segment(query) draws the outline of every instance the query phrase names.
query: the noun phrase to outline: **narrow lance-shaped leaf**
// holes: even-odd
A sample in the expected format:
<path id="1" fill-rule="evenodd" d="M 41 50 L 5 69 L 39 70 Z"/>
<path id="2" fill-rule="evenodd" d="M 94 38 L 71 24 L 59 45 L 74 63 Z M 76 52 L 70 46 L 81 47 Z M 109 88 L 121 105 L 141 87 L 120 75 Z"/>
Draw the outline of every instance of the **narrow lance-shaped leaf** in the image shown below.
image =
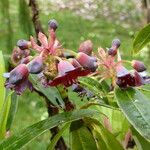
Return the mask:
<path id="1" fill-rule="evenodd" d="M 0 139 L 4 139 L 5 138 L 6 130 L 7 120 L 10 108 L 11 102 L 11 96 L 12 92 L 9 92 L 8 96 L 7 96 L 5 101 L 3 105 L 3 107 L 1 112 L 0 121 Z"/>
<path id="2" fill-rule="evenodd" d="M 133 53 L 136 54 L 137 53 L 145 46 L 150 42 L 150 24 L 146 25 L 143 29 L 141 29 L 135 38 L 133 44 Z"/>
<path id="3" fill-rule="evenodd" d="M 5 81 L 5 77 L 4 79 L 3 74 L 5 71 L 4 59 L 3 56 L 2 51 L 0 51 L 0 97 L 1 95 L 0 100 L 0 112 L 1 112 L 4 102 L 6 91 L 5 86 L 4 88 Z"/>
<path id="4" fill-rule="evenodd" d="M 14 119 L 15 117 L 16 112 L 18 107 L 18 95 L 17 97 L 16 93 L 12 93 L 11 98 L 11 104 L 8 116 L 7 123 L 7 127 L 6 125 L 7 130 L 10 130 L 11 127 Z"/>
<path id="5" fill-rule="evenodd" d="M 139 91 L 135 89 L 131 88 L 129 88 L 125 90 L 121 90 L 120 88 L 116 88 L 115 91 L 115 96 L 118 104 L 121 109 L 127 118 L 128 120 L 141 135 L 147 139 L 150 140 L 150 99 L 144 95 Z"/>
<path id="6" fill-rule="evenodd" d="M 66 123 L 81 119 L 85 117 L 91 117 L 96 114 L 98 114 L 98 112 L 97 111 L 89 110 L 75 110 L 77 111 L 70 112 L 66 112 L 56 115 L 45 120 L 39 122 L 30 126 L 18 133 L 16 133 L 12 136 L 9 138 L 5 140 L 0 143 L 0 149 L 11 150 L 15 150 L 19 149 L 32 140 L 47 130 L 48 130 L 63 123 Z"/>

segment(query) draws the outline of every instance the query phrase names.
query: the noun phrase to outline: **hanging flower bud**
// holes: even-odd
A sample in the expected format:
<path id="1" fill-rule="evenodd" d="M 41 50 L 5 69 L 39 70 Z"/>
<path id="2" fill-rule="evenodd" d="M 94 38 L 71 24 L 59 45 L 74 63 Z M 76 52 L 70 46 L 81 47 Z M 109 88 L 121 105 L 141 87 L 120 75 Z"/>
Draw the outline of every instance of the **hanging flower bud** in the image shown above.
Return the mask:
<path id="1" fill-rule="evenodd" d="M 7 75 L 8 80 L 6 80 L 5 87 L 11 89 L 15 90 L 16 94 L 20 95 L 27 87 L 32 91 L 33 90 L 33 86 L 32 85 L 28 79 L 28 75 L 29 75 L 28 69 L 25 64 L 21 64 L 19 65 L 10 72 L 8 76 Z"/>
<path id="2" fill-rule="evenodd" d="M 108 51 L 108 55 L 115 56 L 117 53 L 117 49 L 113 48 L 109 48 Z"/>
<path id="3" fill-rule="evenodd" d="M 146 70 L 146 67 L 143 62 L 137 60 L 133 60 L 131 63 L 132 63 L 132 67 L 138 72 L 142 72 Z"/>
<path id="4" fill-rule="evenodd" d="M 67 87 L 73 85 L 71 84 L 76 83 L 76 79 L 81 76 L 85 76 L 89 74 L 91 72 L 87 70 L 82 70 L 81 66 L 80 68 L 76 68 L 69 62 L 65 60 L 61 60 L 58 64 L 58 77 L 57 77 L 48 84 L 51 86 L 56 86 L 60 84 L 62 84 Z"/>
<path id="5" fill-rule="evenodd" d="M 28 67 L 29 72 L 33 74 L 37 74 L 41 72 L 43 68 L 43 60 L 41 56 L 38 56 L 36 57 L 29 63 L 27 67 Z"/>
<path id="6" fill-rule="evenodd" d="M 118 65 L 116 69 L 117 73 L 117 77 L 116 84 L 121 88 L 127 88 L 129 86 L 135 86 L 135 80 L 134 76 L 130 73 L 129 72 L 126 68 L 121 65 L 119 65 L 119 67 Z"/>
<path id="7" fill-rule="evenodd" d="M 21 64 L 19 65 L 10 72 L 9 83 L 14 84 L 15 84 L 23 80 L 28 77 L 29 73 L 27 68 L 25 64 Z"/>
<path id="8" fill-rule="evenodd" d="M 17 41 L 17 46 L 22 50 L 23 50 L 27 49 L 31 47 L 31 42 L 23 39 Z"/>
<path id="9" fill-rule="evenodd" d="M 112 45 L 111 48 L 108 49 L 108 55 L 115 56 L 117 53 L 117 51 L 121 44 L 120 45 L 120 40 L 119 39 L 115 39 L 112 41 Z"/>
<path id="10" fill-rule="evenodd" d="M 118 39 L 114 39 L 112 42 L 112 47 L 114 47 L 119 48 L 121 44 L 120 40 Z"/>
<path id="11" fill-rule="evenodd" d="M 91 57 L 86 54 L 82 52 L 80 52 L 78 53 L 76 58 L 78 62 L 79 62 L 82 67 L 83 65 L 83 68 L 87 69 L 93 72 L 96 71 L 96 70 L 98 66 L 96 62 L 97 61 L 95 57 Z"/>
<path id="12" fill-rule="evenodd" d="M 58 24 L 56 20 L 54 19 L 50 19 L 52 20 L 49 20 L 48 24 L 49 28 L 54 30 L 54 31 L 58 28 Z"/>
<path id="13" fill-rule="evenodd" d="M 92 44 L 91 40 L 87 40 L 87 41 L 82 42 L 79 47 L 79 50 L 77 51 L 82 52 L 88 55 L 91 55 L 93 48 L 93 42 Z"/>
<path id="14" fill-rule="evenodd" d="M 78 61 L 74 58 L 69 58 L 71 59 L 68 59 L 71 64 L 76 68 L 81 67 L 81 66 Z"/>

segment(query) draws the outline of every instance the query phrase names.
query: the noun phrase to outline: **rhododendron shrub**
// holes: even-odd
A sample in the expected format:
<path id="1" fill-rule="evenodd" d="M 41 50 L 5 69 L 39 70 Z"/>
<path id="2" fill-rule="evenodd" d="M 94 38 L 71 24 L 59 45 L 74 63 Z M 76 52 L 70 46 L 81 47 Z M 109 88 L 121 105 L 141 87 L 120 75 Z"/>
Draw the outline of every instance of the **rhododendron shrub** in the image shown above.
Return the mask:
<path id="1" fill-rule="evenodd" d="M 58 148 L 61 149 L 73 149 L 77 150 L 84 149 L 89 149 L 118 150 L 126 148 L 133 148 L 138 146 L 139 137 L 148 144 L 150 139 L 150 113 L 149 109 L 150 103 L 149 96 L 144 91 L 149 92 L 150 77 L 146 66 L 142 61 L 136 60 L 124 60 L 120 54 L 121 41 L 118 39 L 113 39 L 110 47 L 105 49 L 100 47 L 96 51 L 93 47 L 93 43 L 89 39 L 80 43 L 78 50 L 70 50 L 62 45 L 57 36 L 58 25 L 57 20 L 53 19 L 48 22 L 48 33 L 47 35 L 39 31 L 37 40 L 31 36 L 29 40 L 22 39 L 18 41 L 11 55 L 11 61 L 13 69 L 8 72 L 4 72 L 3 76 L 6 78 L 5 85 L 6 89 L 9 89 L 18 95 L 21 95 L 28 87 L 31 92 L 36 92 L 44 98 L 48 110 L 49 118 L 34 125 L 21 132 L 21 135 L 9 135 L 9 138 L 0 143 L 0 149 L 5 149 L 20 148 L 37 136 L 45 131 L 50 129 L 52 136 L 48 149 Z M 67 130 L 69 130 L 70 143 L 68 146 L 63 138 L 63 133 Z M 1 138 L 4 139 L 6 134 L 11 130 L 6 128 Z M 132 147 L 128 144 L 132 142 Z M 0 126 L 2 121 L 0 120 Z M 111 115 L 113 114 L 115 118 Z"/>

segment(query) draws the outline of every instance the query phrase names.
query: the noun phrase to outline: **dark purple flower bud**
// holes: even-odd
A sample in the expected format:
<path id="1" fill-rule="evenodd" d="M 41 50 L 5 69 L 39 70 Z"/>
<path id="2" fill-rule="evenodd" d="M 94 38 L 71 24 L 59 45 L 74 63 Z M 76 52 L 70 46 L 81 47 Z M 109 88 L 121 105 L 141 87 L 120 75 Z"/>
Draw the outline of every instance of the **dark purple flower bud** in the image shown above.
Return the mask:
<path id="1" fill-rule="evenodd" d="M 119 39 L 115 39 L 112 41 L 112 45 L 111 48 L 108 49 L 108 55 L 115 56 L 117 54 L 117 50 L 120 46 L 120 40 Z"/>
<path id="2" fill-rule="evenodd" d="M 108 49 L 108 55 L 115 56 L 117 53 L 117 49 L 111 47 L 111 48 Z"/>
<path id="3" fill-rule="evenodd" d="M 91 55 L 93 48 L 93 42 L 92 44 L 91 40 L 87 40 L 87 41 L 82 42 L 79 47 L 79 50 L 77 51 L 82 52 L 88 55 Z"/>
<path id="4" fill-rule="evenodd" d="M 116 47 L 118 49 L 120 47 L 121 43 L 119 39 L 114 39 L 112 42 L 112 47 Z"/>
<path id="5" fill-rule="evenodd" d="M 54 31 L 58 28 L 58 24 L 56 20 L 54 19 L 50 19 L 52 20 L 49 20 L 48 24 L 49 28 L 54 30 Z"/>
<path id="6" fill-rule="evenodd" d="M 138 72 L 142 72 L 146 70 L 147 69 L 143 62 L 135 60 L 134 60 L 130 63 L 132 63 L 132 67 Z"/>
<path id="7" fill-rule="evenodd" d="M 29 48 L 30 46 L 31 48 L 31 42 L 23 39 L 19 40 L 18 39 L 17 46 L 22 50 L 24 50 Z"/>
<path id="8" fill-rule="evenodd" d="M 86 54 L 82 52 L 80 52 L 78 53 L 76 58 L 78 62 L 79 62 L 82 67 L 83 65 L 83 68 L 87 69 L 93 72 L 96 71 L 96 70 L 98 66 L 96 62 L 95 57 L 91 57 Z"/>
<path id="9" fill-rule="evenodd" d="M 10 72 L 9 83 L 12 84 L 16 84 L 27 78 L 29 74 L 27 66 L 25 64 L 21 64 L 19 65 Z"/>
<path id="10" fill-rule="evenodd" d="M 37 74 L 41 72 L 43 69 L 43 60 L 41 56 L 38 56 L 36 57 L 27 65 L 29 72 L 33 74 Z"/>

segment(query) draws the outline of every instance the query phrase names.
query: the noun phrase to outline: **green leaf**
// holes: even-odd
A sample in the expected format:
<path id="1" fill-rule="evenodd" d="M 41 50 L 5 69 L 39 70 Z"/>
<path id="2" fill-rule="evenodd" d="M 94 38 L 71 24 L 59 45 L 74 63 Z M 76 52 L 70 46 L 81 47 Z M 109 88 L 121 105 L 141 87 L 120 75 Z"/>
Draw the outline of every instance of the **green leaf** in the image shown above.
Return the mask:
<path id="1" fill-rule="evenodd" d="M 100 84 L 99 81 L 93 78 L 89 77 L 83 77 L 85 78 L 80 78 L 79 80 L 81 85 L 82 85 L 87 88 L 91 91 L 94 93 L 92 94 L 94 94 L 101 99 L 103 98 L 104 99 L 107 101 L 107 99 L 106 95 L 109 91 L 109 87 L 105 81 L 102 81 Z"/>
<path id="2" fill-rule="evenodd" d="M 16 93 L 12 93 L 11 98 L 11 104 L 8 116 L 7 123 L 7 127 L 6 125 L 7 130 L 10 130 L 12 124 L 17 110 L 18 106 L 18 95 L 17 97 Z"/>
<path id="3" fill-rule="evenodd" d="M 134 127 L 141 135 L 149 140 L 150 140 L 150 99 L 149 99 L 139 91 L 135 89 L 131 88 L 129 88 L 125 90 L 121 90 L 120 88 L 116 88 L 115 91 L 115 96 L 117 100 L 117 102 L 119 106 L 129 121 Z"/>
<path id="4" fill-rule="evenodd" d="M 1 95 L 0 102 L 0 113 L 1 111 L 2 110 L 5 98 L 6 90 L 4 86 L 5 82 L 5 78 L 3 77 L 3 73 L 5 73 L 5 69 L 4 58 L 1 50 L 0 53 L 0 97 Z"/>
<path id="5" fill-rule="evenodd" d="M 0 143 L 0 149 L 10 150 L 14 150 L 18 149 L 22 147 L 29 142 L 47 130 L 48 130 L 63 123 L 66 123 L 81 119 L 82 118 L 87 117 L 91 117 L 98 113 L 97 111 L 89 110 L 75 110 L 77 111 L 69 112 L 65 112 L 54 116 L 39 122 L 28 127 L 17 134 L 17 133 L 9 138 L 5 140 Z"/>
<path id="6" fill-rule="evenodd" d="M 150 148 L 150 142 L 149 142 L 142 137 L 132 126 L 131 130 L 132 130 L 133 139 L 134 139 L 137 146 L 138 150 L 149 150 Z"/>
<path id="7" fill-rule="evenodd" d="M 136 54 L 137 53 L 145 46 L 150 42 L 150 24 L 146 25 L 143 29 L 141 29 L 135 38 L 133 44 L 133 53 Z"/>
<path id="8" fill-rule="evenodd" d="M 103 91 L 105 93 L 109 92 L 109 87 L 107 83 L 103 80 L 104 81 L 100 82 L 94 78 L 90 77 L 85 77 L 81 78 L 78 80 L 82 83 L 81 84 L 90 86 L 88 87 L 91 88 L 93 87 L 93 89 Z"/>
<path id="9" fill-rule="evenodd" d="M 55 146 L 62 135 L 67 128 L 69 128 L 70 124 L 71 123 L 66 123 L 68 124 L 65 124 L 62 128 L 58 133 L 59 134 L 56 134 L 54 138 L 53 138 L 47 148 L 47 150 L 54 150 Z"/>
<path id="10" fill-rule="evenodd" d="M 91 133 L 87 127 L 85 126 L 84 125 L 82 120 L 77 121 L 73 122 L 72 121 L 70 128 L 70 149 L 73 150 L 95 150 L 97 149 L 95 140 L 94 139 Z"/>
<path id="11" fill-rule="evenodd" d="M 94 129 L 92 131 L 93 136 L 95 139 L 95 141 L 97 145 L 98 149 L 107 150 L 107 146 L 105 142 L 102 138 L 98 131 Z"/>
<path id="12" fill-rule="evenodd" d="M 96 141 L 97 141 L 98 149 L 111 150 L 123 150 L 123 148 L 119 142 L 117 140 L 113 134 L 105 128 L 104 128 L 102 124 L 96 120 L 92 118 L 87 118 L 83 120 L 85 120 L 85 121 L 89 126 L 89 128 L 91 128 L 93 135 Z"/>
<path id="13" fill-rule="evenodd" d="M 32 75 L 34 74 L 30 75 L 30 80 L 31 80 L 34 87 L 34 88 L 45 96 L 46 96 L 49 101 L 53 104 L 57 106 L 62 105 L 60 106 L 64 107 L 64 103 L 60 94 L 57 88 L 55 87 L 51 87 L 45 88 L 39 81 L 39 77 L 38 79 L 37 75 Z"/>
<path id="14" fill-rule="evenodd" d="M 5 138 L 6 130 L 7 120 L 10 108 L 11 102 L 11 96 L 12 92 L 9 92 L 8 96 L 7 96 L 5 101 L 1 112 L 0 123 L 0 139 L 4 139 Z"/>
<path id="15" fill-rule="evenodd" d="M 115 136 L 120 142 L 123 141 L 126 134 L 129 129 L 130 125 L 128 121 L 122 112 L 123 111 L 117 110 L 116 110 L 104 107 L 96 107 L 96 110 L 100 111 L 105 114 L 108 118 L 111 126 L 112 128 L 112 132 Z M 104 120 L 101 120 L 101 122 L 104 122 Z M 105 119 L 101 117 L 100 119 Z"/>

